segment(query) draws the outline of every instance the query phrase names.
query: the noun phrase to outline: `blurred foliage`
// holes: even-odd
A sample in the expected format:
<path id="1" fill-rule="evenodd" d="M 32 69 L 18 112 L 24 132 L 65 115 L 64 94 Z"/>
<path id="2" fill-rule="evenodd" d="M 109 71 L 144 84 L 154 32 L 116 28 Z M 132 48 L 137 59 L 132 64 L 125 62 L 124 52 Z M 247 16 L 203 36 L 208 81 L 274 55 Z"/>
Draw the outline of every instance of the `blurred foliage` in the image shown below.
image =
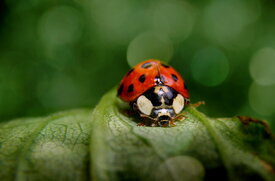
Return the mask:
<path id="1" fill-rule="evenodd" d="M 5 0 L 0 2 L 0 121 L 23 116 L 36 116 L 59 110 L 84 106 L 91 107 L 96 104 L 105 91 L 117 85 L 124 73 L 134 64 L 147 58 L 157 58 L 168 62 L 180 72 L 188 84 L 190 91 L 192 102 L 203 100 L 208 104 L 202 110 L 212 116 L 250 115 L 268 120 L 275 130 L 275 21 L 275 2 L 270 0 L 223 0 L 194 1 L 174 0 L 169 1 L 149 0 L 135 0 L 131 1 L 123 0 L 110 1 L 106 0 L 61 0 L 57 1 L 49 0 L 29 0 L 21 1 Z"/>

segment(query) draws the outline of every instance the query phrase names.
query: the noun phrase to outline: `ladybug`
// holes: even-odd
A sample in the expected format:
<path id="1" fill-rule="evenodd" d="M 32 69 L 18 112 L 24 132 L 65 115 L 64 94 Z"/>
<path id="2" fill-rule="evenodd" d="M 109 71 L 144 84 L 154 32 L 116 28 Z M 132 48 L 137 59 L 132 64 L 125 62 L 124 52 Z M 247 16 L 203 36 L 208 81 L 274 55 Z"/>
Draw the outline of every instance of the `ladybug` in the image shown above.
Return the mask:
<path id="1" fill-rule="evenodd" d="M 189 93 L 184 81 L 180 75 L 175 69 L 168 65 L 158 60 L 151 59 L 145 61 L 138 64 L 127 73 L 123 78 L 118 88 L 118 95 L 120 99 L 126 102 L 129 102 L 134 111 L 138 112 L 141 117 L 151 119 L 151 126 L 166 126 L 175 125 L 174 120 L 177 119 L 183 109 L 184 109 L 185 105 L 189 104 Z M 145 123 L 141 123 L 138 125 L 145 125 Z"/>

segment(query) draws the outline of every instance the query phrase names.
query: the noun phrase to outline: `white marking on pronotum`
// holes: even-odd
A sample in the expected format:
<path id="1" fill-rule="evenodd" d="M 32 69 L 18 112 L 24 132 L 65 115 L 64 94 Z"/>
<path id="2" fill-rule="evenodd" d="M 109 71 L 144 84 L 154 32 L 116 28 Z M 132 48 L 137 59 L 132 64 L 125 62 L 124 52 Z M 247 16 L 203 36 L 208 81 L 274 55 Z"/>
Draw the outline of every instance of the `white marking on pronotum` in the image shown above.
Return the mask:
<path id="1" fill-rule="evenodd" d="M 162 104 L 160 105 L 165 105 L 165 101 L 163 95 L 161 98 L 161 102 Z"/>
<path id="2" fill-rule="evenodd" d="M 153 108 L 153 105 L 150 100 L 146 98 L 146 97 L 142 95 L 143 96 L 140 96 L 137 100 L 137 104 L 138 108 L 143 114 L 150 115 Z"/>
<path id="3" fill-rule="evenodd" d="M 170 115 L 167 109 L 163 108 L 165 109 L 160 109 L 158 116 L 159 117 L 165 115 L 170 116 Z"/>
<path id="4" fill-rule="evenodd" d="M 165 86 L 156 86 L 154 90 L 154 93 L 158 94 L 160 91 L 165 92 L 167 92 L 165 93 L 169 92 L 169 89 Z"/>
<path id="5" fill-rule="evenodd" d="M 175 97 L 173 101 L 173 105 L 172 105 L 174 110 L 176 114 L 179 114 L 182 110 L 184 107 L 184 97 L 182 95 L 178 94 L 176 98 Z"/>

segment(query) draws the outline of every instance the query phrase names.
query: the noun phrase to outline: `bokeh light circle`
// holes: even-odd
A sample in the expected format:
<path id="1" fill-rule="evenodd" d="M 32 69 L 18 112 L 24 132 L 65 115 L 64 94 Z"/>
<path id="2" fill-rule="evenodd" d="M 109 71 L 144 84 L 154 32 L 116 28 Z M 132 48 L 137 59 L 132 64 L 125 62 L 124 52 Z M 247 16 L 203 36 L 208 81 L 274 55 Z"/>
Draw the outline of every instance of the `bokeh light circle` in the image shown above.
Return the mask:
<path id="1" fill-rule="evenodd" d="M 249 67 L 250 73 L 252 77 L 258 84 L 263 85 L 271 85 L 275 84 L 275 49 L 268 47 L 264 47 L 266 48 L 263 48 L 257 52 L 255 54 L 252 58 L 251 62 Z"/>
<path id="2" fill-rule="evenodd" d="M 275 95 L 275 85 L 264 86 L 260 85 L 255 82 L 251 84 L 249 91 L 249 102 L 252 109 L 258 113 L 264 115 L 268 116 L 274 114 L 275 112 L 275 103 L 274 99 Z"/>
<path id="3" fill-rule="evenodd" d="M 205 174 L 205 171 L 203 166 L 201 162 L 195 158 L 190 156 L 176 156 L 174 157 L 170 157 L 166 159 L 158 166 L 156 171 L 155 172 L 155 180 L 185 180 L 190 181 L 190 180 L 194 181 L 198 181 L 203 179 Z M 164 172 L 163 170 L 167 169 L 168 168 L 172 171 L 170 172 Z M 173 175 L 173 179 L 171 179 L 171 175 Z"/>
<path id="4" fill-rule="evenodd" d="M 168 35 L 173 41 L 181 41 L 185 39 L 189 36 L 192 31 L 195 19 L 193 9 L 191 5 L 186 2 L 178 1 L 160 1 L 153 5 L 154 6 L 152 10 L 153 13 L 152 18 L 152 22 L 153 28 Z"/>
<path id="5" fill-rule="evenodd" d="M 233 41 L 237 41 L 241 34 L 245 29 L 248 24 L 255 22 L 259 18 L 261 10 L 259 0 L 250 1 L 230 0 L 222 0 L 224 1 L 216 0 L 212 0 L 206 7 L 203 13 L 203 25 L 205 34 L 210 38 L 222 44 L 226 44 Z"/>
<path id="6" fill-rule="evenodd" d="M 136 34 L 144 30 L 144 27 L 148 24 L 147 21 L 149 19 L 146 13 L 146 8 L 143 7 L 148 7 L 147 2 L 141 3 L 136 3 L 135 1 L 123 0 L 117 0 L 113 1 L 107 0 L 101 0 L 97 1 L 93 0 L 91 1 L 87 1 L 90 5 L 86 7 L 92 23 L 96 23 L 90 28 L 97 31 L 98 36 L 102 41 L 104 43 L 108 44 L 108 46 L 127 45 Z"/>
<path id="7" fill-rule="evenodd" d="M 41 17 L 38 26 L 38 33 L 42 41 L 46 43 L 46 45 L 50 46 L 61 45 L 74 42 L 79 39 L 82 33 L 82 29 L 83 27 L 80 14 L 78 10 L 76 8 L 68 6 L 57 6 L 45 12 Z"/>
<path id="8" fill-rule="evenodd" d="M 173 46 L 171 41 L 165 35 L 154 32 L 146 32 L 139 35 L 131 41 L 131 42 L 128 47 L 127 54 L 127 59 L 128 63 L 131 67 L 137 64 L 142 61 L 146 60 L 147 59 L 158 59 L 167 62 L 170 60 L 173 54 Z"/>
<path id="9" fill-rule="evenodd" d="M 196 53 L 191 63 L 191 69 L 192 75 L 196 81 L 203 85 L 208 86 L 216 86 L 220 84 L 225 80 L 229 73 L 229 63 L 227 58 L 224 54 L 223 52 L 218 49 L 214 48 L 206 48 Z"/>

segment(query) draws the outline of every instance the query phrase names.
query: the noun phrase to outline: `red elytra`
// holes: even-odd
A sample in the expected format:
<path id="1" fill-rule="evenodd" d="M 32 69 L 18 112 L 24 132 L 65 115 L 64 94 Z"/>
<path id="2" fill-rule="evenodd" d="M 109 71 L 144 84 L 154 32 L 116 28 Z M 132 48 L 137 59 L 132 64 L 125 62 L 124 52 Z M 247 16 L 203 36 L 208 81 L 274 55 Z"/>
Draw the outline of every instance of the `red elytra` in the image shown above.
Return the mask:
<path id="1" fill-rule="evenodd" d="M 158 60 L 151 59 L 140 63 L 135 66 L 124 76 L 119 86 L 118 91 L 118 95 L 122 100 L 127 102 L 131 102 L 135 100 L 146 91 L 151 88 L 157 85 L 165 85 L 170 87 L 174 89 L 185 98 L 189 100 L 189 94 L 183 79 L 180 75 L 175 69 L 168 65 Z"/>

